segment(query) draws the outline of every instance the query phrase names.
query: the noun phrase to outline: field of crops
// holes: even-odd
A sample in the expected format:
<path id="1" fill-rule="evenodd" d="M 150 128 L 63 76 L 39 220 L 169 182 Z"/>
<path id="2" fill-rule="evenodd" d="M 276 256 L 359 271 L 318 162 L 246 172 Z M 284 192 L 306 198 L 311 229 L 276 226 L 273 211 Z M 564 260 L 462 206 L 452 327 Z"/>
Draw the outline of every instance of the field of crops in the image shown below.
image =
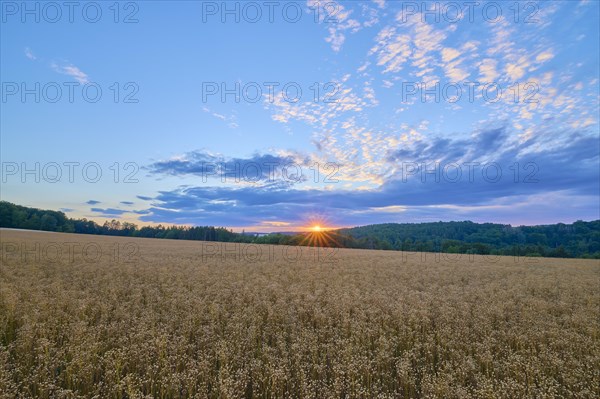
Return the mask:
<path id="1" fill-rule="evenodd" d="M 286 397 L 309 398 L 600 398 L 600 263 L 596 260 L 581 260 L 443 255 L 361 250 L 334 250 L 108 237 L 2 230 L 2 262 L 0 273 L 0 397 L 4 398 L 143 398 L 267 398 Z"/>

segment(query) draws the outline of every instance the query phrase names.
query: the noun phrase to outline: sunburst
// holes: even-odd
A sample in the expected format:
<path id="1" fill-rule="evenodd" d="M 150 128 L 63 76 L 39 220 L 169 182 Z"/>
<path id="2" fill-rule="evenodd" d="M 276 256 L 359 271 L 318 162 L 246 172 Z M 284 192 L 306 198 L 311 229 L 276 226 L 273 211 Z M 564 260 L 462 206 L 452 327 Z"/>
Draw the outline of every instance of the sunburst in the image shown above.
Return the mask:
<path id="1" fill-rule="evenodd" d="M 304 237 L 300 243 L 300 245 L 315 247 L 341 247 L 340 243 L 336 239 L 337 234 L 334 230 L 329 230 L 321 224 L 314 224 L 307 228 L 307 231 L 304 235 Z"/>

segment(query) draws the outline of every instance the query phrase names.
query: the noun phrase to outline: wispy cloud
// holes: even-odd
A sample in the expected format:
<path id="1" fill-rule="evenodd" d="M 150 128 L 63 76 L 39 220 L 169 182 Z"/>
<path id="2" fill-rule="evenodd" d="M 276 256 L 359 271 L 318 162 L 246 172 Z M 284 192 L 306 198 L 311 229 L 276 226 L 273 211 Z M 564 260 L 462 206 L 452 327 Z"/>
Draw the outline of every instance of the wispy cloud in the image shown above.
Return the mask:
<path id="1" fill-rule="evenodd" d="M 372 0 L 373 2 L 377 4 L 379 8 L 384 8 L 385 6 L 385 2 L 387 1 L 383 0 Z"/>
<path id="2" fill-rule="evenodd" d="M 234 129 L 239 127 L 239 124 L 237 122 L 237 118 L 235 114 L 227 115 L 222 114 L 214 111 L 205 106 L 203 108 L 202 106 L 202 111 L 209 114 L 217 119 L 221 120 L 227 123 L 228 127 Z"/>
<path id="3" fill-rule="evenodd" d="M 37 58 L 30 48 L 28 47 L 27 46 L 24 50 L 25 55 L 28 59 L 33 60 L 37 60 Z"/>
<path id="4" fill-rule="evenodd" d="M 50 66 L 55 71 L 61 74 L 67 75 L 73 78 L 81 84 L 89 83 L 89 78 L 87 74 L 82 71 L 77 67 L 71 64 L 60 65 L 54 62 L 52 62 Z"/>
<path id="5" fill-rule="evenodd" d="M 321 2 L 316 0 L 307 0 L 307 6 L 317 13 L 320 22 L 328 27 L 328 36 L 325 41 L 330 44 L 333 52 L 339 52 L 346 41 L 346 33 L 355 33 L 366 27 L 371 26 L 377 22 L 377 14 L 375 9 L 363 5 L 362 13 L 367 16 L 367 20 L 361 23 L 359 18 L 350 18 L 354 10 L 345 7 L 339 2 L 334 0 L 325 2 Z M 383 6 L 383 0 L 376 1 L 380 7 Z"/>
<path id="6" fill-rule="evenodd" d="M 98 213 L 102 216 L 107 217 L 120 216 L 128 212 L 123 210 L 112 208 L 91 208 L 91 212 Z"/>

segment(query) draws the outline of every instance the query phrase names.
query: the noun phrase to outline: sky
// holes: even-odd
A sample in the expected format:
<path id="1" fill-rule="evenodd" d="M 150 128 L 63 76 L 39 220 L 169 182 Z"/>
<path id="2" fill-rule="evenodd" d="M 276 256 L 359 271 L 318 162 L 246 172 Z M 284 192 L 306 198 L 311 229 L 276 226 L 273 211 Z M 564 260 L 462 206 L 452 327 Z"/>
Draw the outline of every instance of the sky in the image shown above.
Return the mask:
<path id="1" fill-rule="evenodd" d="M 45 209 L 61 210 L 71 217 L 99 221 L 118 219 L 140 224 L 213 225 L 248 231 L 298 231 L 316 223 L 329 228 L 384 223 L 467 220 L 522 225 L 545 224 L 600 219 L 599 36 L 599 1 L 487 2 L 311 1 L 256 1 L 2 2 L 0 31 L 2 200 Z"/>

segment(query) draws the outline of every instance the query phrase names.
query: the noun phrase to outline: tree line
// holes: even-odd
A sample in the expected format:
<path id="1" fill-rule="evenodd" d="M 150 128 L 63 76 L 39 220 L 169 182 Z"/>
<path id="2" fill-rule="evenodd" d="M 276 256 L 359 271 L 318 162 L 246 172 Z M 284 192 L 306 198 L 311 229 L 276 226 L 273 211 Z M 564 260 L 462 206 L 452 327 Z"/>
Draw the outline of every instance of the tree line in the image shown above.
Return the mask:
<path id="1" fill-rule="evenodd" d="M 502 255 L 591 258 L 600 259 L 600 220 L 587 222 L 579 221 L 572 224 L 561 223 L 549 225 L 513 227 L 509 225 L 486 223 L 480 224 L 467 221 L 455 222 L 409 223 L 400 224 L 394 223 L 371 225 L 318 233 L 281 234 L 277 233 L 260 236 L 237 233 L 223 227 L 205 226 L 138 226 L 132 223 L 113 220 L 100 225 L 91 220 L 69 218 L 62 212 L 21 206 L 0 200 L 0 227 L 72 233 L 135 237 L 211 241 L 283 245 L 307 245 L 367 249 Z M 311 235 L 320 235 L 319 239 L 312 239 Z"/>
<path id="2" fill-rule="evenodd" d="M 363 248 L 432 252 L 503 255 L 592 258 L 600 259 L 600 220 L 587 222 L 579 221 L 572 224 L 559 224 L 514 227 L 510 225 L 487 223 L 478 224 L 468 221 L 450 222 L 414 223 L 398 224 L 394 223 L 363 226 L 340 230 L 341 236 L 350 236 Z"/>

